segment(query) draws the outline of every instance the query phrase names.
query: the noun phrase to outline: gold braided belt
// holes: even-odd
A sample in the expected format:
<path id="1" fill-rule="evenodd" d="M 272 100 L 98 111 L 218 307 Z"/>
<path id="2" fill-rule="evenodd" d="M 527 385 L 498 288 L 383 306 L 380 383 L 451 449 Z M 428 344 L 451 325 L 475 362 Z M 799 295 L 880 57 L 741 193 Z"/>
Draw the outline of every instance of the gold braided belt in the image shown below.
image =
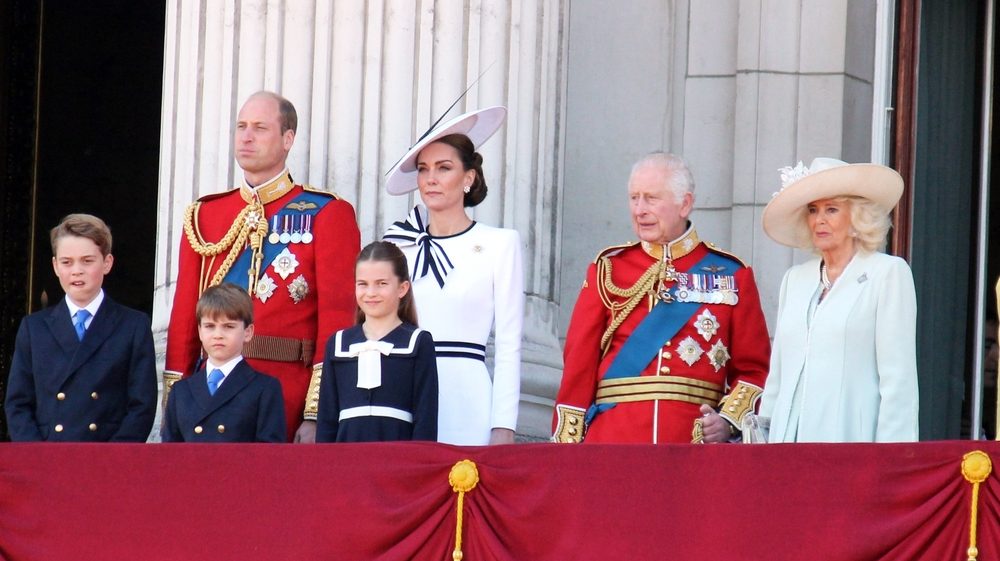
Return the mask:
<path id="1" fill-rule="evenodd" d="M 622 403 L 659 400 L 680 401 L 699 405 L 706 404 L 715 407 L 723 396 L 723 386 L 701 380 L 678 376 L 642 376 L 600 380 L 596 394 L 596 404 Z"/>

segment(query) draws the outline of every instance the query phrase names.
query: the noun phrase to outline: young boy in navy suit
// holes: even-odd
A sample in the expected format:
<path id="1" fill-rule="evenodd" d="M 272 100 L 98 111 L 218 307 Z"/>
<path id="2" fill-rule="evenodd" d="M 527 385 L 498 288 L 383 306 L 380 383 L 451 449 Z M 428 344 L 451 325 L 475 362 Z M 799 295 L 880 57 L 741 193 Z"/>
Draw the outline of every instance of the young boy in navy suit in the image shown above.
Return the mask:
<path id="1" fill-rule="evenodd" d="M 286 427 L 281 386 L 277 379 L 254 370 L 242 357 L 243 347 L 253 336 L 253 304 L 247 292 L 234 284 L 225 283 L 207 289 L 199 299 L 195 312 L 200 340 L 207 357 L 193 375 L 175 383 L 168 398 L 162 434 L 163 442 L 286 442 Z"/>
<path id="2" fill-rule="evenodd" d="M 101 219 L 87 214 L 70 214 L 50 231 L 54 270 L 66 295 L 57 305 L 24 317 L 17 333 L 5 402 L 5 410 L 11 439 L 15 441 L 88 441 L 145 442 L 152 427 L 157 403 L 157 381 L 154 350 L 149 317 L 143 313 L 118 304 L 104 293 L 102 285 L 113 264 L 111 231 Z"/>

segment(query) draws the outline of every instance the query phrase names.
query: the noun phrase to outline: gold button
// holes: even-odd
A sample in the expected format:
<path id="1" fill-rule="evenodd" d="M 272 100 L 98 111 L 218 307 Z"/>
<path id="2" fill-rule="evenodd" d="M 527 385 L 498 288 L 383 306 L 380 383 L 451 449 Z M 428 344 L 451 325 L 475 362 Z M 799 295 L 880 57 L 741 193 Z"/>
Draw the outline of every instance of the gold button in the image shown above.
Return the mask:
<path id="1" fill-rule="evenodd" d="M 570 417 L 569 420 L 569 424 L 572 425 L 577 425 L 578 423 L 578 419 L 575 417 Z"/>
<path id="2" fill-rule="evenodd" d="M 670 352 L 665 351 L 661 353 L 661 357 L 668 360 L 672 358 L 672 356 Z"/>
<path id="3" fill-rule="evenodd" d="M 660 372 L 664 374 L 669 374 L 670 372 L 670 368 L 665 366 L 660 368 Z"/>
<path id="4" fill-rule="evenodd" d="M 91 393 L 91 397 L 93 400 L 97 400 L 99 396 L 97 392 L 93 392 Z"/>
<path id="5" fill-rule="evenodd" d="M 65 400 L 66 394 L 62 392 L 58 392 L 56 396 L 57 400 L 61 401 L 64 400 Z"/>
<path id="6" fill-rule="evenodd" d="M 732 403 L 732 405 L 737 406 L 739 406 L 741 403 L 740 399 L 734 399 Z"/>
<path id="7" fill-rule="evenodd" d="M 671 345 L 671 341 L 667 341 L 664 346 L 665 347 L 670 347 Z"/>
<path id="8" fill-rule="evenodd" d="M 196 426 L 194 429 L 195 434 L 200 434 L 203 432 L 203 428 L 200 426 Z"/>
<path id="9" fill-rule="evenodd" d="M 220 424 L 217 428 L 218 432 L 219 433 L 221 434 L 225 432 L 225 426 Z"/>
<path id="10" fill-rule="evenodd" d="M 62 432 L 64 428 L 62 424 L 57 424 L 54 428 L 55 432 Z"/>
<path id="11" fill-rule="evenodd" d="M 92 432 L 96 431 L 97 429 L 97 424 L 95 423 L 91 423 L 89 426 L 89 430 Z"/>
<path id="12" fill-rule="evenodd" d="M 729 412 L 734 412 L 736 411 L 736 407 L 731 405 L 727 408 Z"/>

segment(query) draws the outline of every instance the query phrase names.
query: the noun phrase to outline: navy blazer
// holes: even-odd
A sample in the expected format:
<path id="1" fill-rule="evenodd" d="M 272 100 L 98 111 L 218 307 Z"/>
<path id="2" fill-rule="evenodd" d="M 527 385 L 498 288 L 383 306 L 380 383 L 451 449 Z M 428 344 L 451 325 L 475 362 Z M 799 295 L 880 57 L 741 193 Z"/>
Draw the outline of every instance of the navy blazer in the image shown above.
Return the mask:
<path id="1" fill-rule="evenodd" d="M 56 305 L 23 318 L 17 333 L 5 402 L 9 433 L 13 441 L 92 441 L 145 442 L 153 425 L 157 403 L 157 380 L 154 349 L 149 318 L 146 314 L 120 305 L 106 295 L 82 341 L 78 340 L 65 298 Z"/>
<path id="2" fill-rule="evenodd" d="M 286 426 L 282 393 L 280 383 L 276 378 L 255 371 L 245 360 L 241 360 L 229 374 L 213 396 L 208 391 L 206 370 L 203 368 L 193 375 L 176 382 L 170 391 L 161 434 L 163 442 L 286 442 Z"/>

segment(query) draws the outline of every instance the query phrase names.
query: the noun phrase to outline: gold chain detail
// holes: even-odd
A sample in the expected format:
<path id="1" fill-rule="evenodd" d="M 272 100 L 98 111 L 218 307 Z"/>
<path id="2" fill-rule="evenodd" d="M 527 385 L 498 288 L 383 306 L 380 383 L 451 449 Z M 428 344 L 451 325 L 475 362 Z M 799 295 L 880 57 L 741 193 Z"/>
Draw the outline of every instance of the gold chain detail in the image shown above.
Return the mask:
<path id="1" fill-rule="evenodd" d="M 603 288 L 609 293 L 619 297 L 628 298 L 624 303 L 617 303 L 605 298 L 605 303 L 610 308 L 612 320 L 602 336 L 601 347 L 603 352 L 607 352 L 613 334 L 647 294 L 652 292 L 655 283 L 663 266 L 662 262 L 654 263 L 638 280 L 635 284 L 625 290 L 615 285 L 612 280 L 612 264 L 609 258 L 603 256 L 599 263 L 598 268 Z"/>
<path id="2" fill-rule="evenodd" d="M 248 293 L 253 295 L 262 260 L 262 241 L 266 235 L 268 226 L 263 207 L 257 198 L 240 211 L 227 232 L 218 243 L 203 243 L 195 230 L 195 217 L 202 203 L 196 201 L 186 208 L 184 218 L 184 230 L 189 243 L 194 251 L 203 257 L 214 257 L 228 250 L 228 254 L 210 281 L 209 286 L 219 285 L 225 277 L 249 240 L 253 254 L 248 275 Z M 256 223 L 252 229 L 247 219 L 251 213 L 257 213 Z"/>

